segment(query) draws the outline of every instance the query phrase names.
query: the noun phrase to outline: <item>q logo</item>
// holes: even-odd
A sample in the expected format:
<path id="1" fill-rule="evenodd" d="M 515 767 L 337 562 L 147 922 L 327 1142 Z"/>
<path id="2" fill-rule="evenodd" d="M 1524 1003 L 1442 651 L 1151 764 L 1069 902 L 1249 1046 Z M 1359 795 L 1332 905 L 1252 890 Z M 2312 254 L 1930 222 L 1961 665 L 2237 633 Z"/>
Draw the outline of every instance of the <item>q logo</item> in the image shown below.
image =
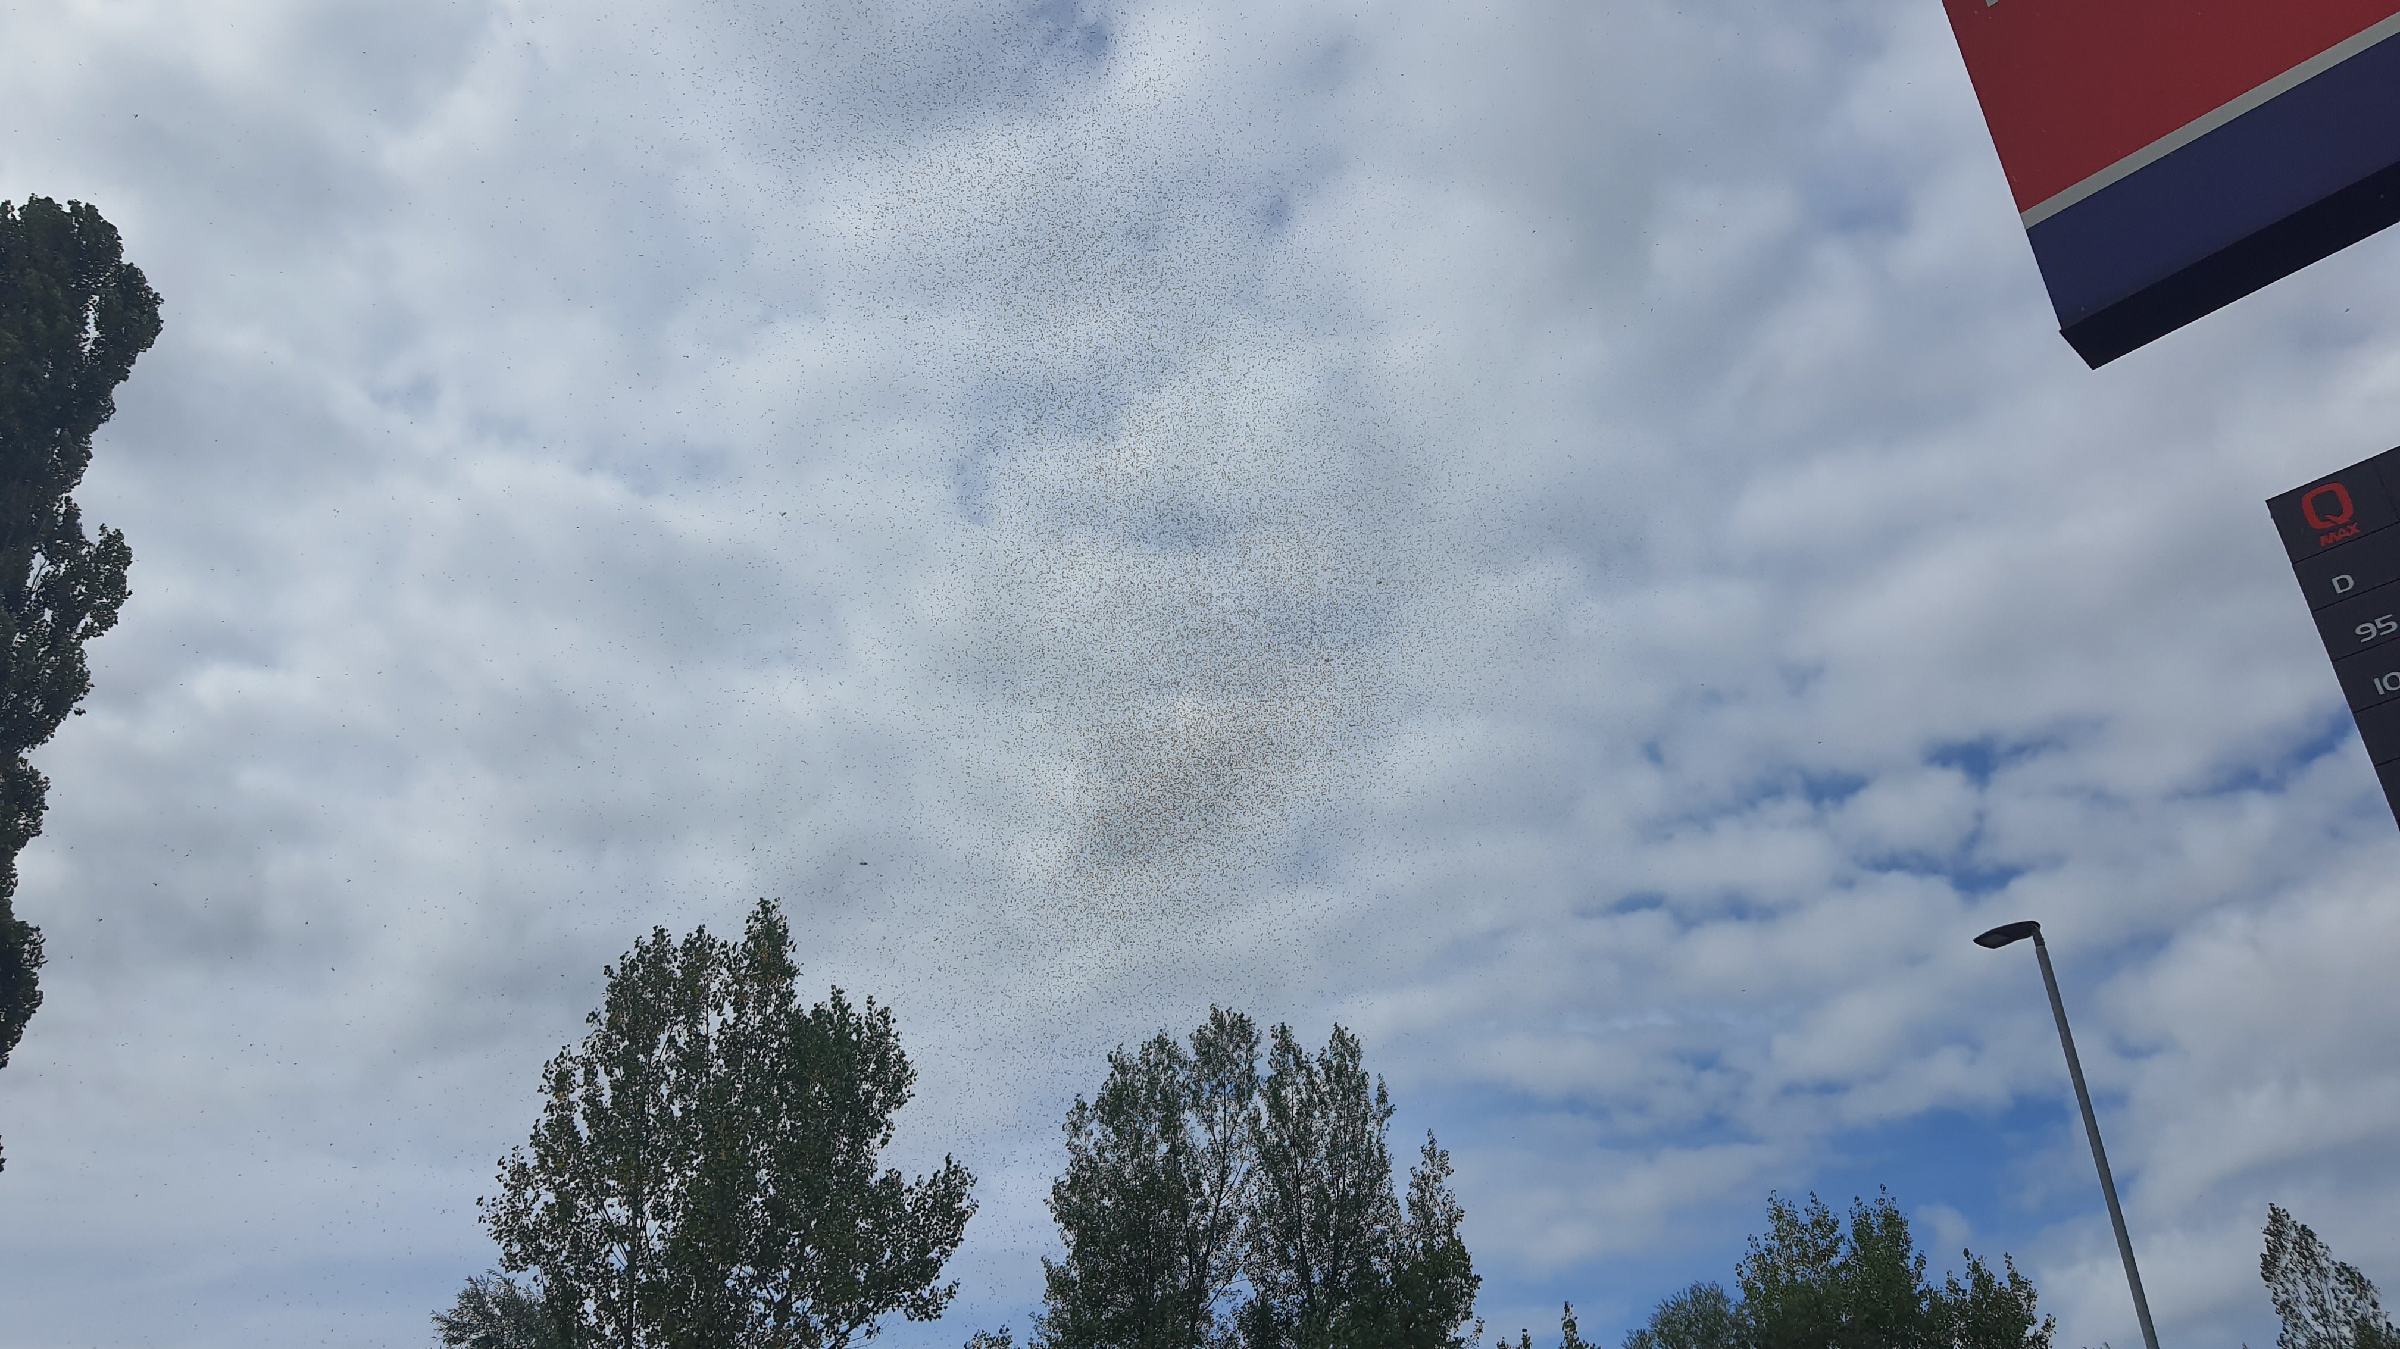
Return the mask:
<path id="1" fill-rule="evenodd" d="M 2334 530 L 2350 523 L 2354 517 L 2355 507 L 2350 494 L 2342 483 L 2336 481 L 2323 484 L 2309 492 L 2301 501 L 2304 518 L 2310 527 L 2321 532 Z"/>

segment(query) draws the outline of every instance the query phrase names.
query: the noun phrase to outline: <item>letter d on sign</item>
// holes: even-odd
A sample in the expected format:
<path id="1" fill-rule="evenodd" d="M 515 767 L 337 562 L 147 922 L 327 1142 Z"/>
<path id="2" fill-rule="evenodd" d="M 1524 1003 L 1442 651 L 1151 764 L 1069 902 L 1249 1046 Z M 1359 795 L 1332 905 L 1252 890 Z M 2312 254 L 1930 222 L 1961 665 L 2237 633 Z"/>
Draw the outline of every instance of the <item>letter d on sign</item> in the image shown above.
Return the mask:
<path id="1" fill-rule="evenodd" d="M 2346 594 L 2355 588 L 2355 576 L 2348 574 L 2340 574 L 2331 578 L 2332 590 L 2337 594 Z"/>

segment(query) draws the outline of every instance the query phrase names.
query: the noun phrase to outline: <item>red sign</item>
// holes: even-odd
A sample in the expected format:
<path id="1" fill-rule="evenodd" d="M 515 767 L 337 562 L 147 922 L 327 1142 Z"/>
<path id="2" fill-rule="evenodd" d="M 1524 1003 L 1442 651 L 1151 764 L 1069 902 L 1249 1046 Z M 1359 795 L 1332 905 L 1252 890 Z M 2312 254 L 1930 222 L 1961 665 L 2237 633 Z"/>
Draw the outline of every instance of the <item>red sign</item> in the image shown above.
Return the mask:
<path id="1" fill-rule="evenodd" d="M 2400 15 L 2400 0 L 1946 0 L 1957 38 L 2020 211 L 2031 211 L 2059 194 Z"/>
<path id="2" fill-rule="evenodd" d="M 2017 206 L 2067 337 L 2096 366 L 2400 220 L 2400 0 L 1944 0 Z"/>

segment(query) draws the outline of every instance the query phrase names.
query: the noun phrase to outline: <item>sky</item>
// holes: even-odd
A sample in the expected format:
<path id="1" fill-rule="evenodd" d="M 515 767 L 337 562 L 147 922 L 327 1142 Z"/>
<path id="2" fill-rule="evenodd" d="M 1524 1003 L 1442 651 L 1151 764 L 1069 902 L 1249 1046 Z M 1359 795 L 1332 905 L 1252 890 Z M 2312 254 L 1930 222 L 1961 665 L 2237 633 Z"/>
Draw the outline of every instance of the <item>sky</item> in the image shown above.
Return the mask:
<path id="1" fill-rule="evenodd" d="M 122 390 L 78 500 L 135 552 L 123 624 L 93 646 L 89 709 L 38 755 L 52 801 L 16 902 L 48 935 L 47 999 L 0 1084 L 0 1347 L 430 1344 L 429 1314 L 497 1258 L 474 1207 L 538 1113 L 541 1063 L 580 1035 L 608 962 L 654 925 L 731 931 L 761 895 L 792 914 L 805 981 L 890 1004 L 920 1078 L 888 1157 L 913 1173 L 954 1154 L 980 1178 L 948 1316 L 887 1325 L 881 1344 L 947 1347 L 1035 1308 L 1063 1115 L 1115 1047 L 1235 1006 L 1317 1043 L 1345 1024 L 1393 1090 L 1397 1156 L 1430 1129 L 1452 1153 L 1487 1324 L 1617 1339 L 1677 1287 L 1730 1274 L 1770 1195 L 1893 1193 L 1936 1261 L 2013 1255 L 2072 1346 L 2139 1341 L 2031 952 L 1974 948 L 1983 927 L 2032 916 L 2048 931 L 2163 1341 L 2266 1344 L 2275 1331 L 2256 1267 L 2267 1204 L 2281 1203 L 2371 1276 L 2400 1281 L 2400 1038 L 2390 1034 L 2396 832 L 2260 502 L 2400 442 L 2400 239 L 2374 239 L 2095 373 L 2061 341 L 1940 6 L 1861 0 L 1680 6 L 876 0 L 812 10 L 757 1 L 45 0 L 0 8 L 0 195 L 93 202 L 164 297 L 165 332 Z"/>

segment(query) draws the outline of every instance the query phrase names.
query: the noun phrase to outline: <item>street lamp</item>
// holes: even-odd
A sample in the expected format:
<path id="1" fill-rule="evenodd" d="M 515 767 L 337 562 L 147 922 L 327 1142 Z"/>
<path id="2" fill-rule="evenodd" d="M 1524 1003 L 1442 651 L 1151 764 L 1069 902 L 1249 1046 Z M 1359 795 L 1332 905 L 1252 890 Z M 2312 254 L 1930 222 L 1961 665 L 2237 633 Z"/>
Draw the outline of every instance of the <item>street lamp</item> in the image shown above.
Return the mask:
<path id="1" fill-rule="evenodd" d="M 2158 1342 L 2113 1180 L 2107 1163 L 2092 1104 L 2072 1039 L 2056 978 L 2038 922 L 2029 920 L 1998 926 L 1975 937 L 1977 944 L 1994 950 L 2032 937 L 2090 1144 L 2143 1336 L 2147 1349 L 2158 1349 Z"/>

